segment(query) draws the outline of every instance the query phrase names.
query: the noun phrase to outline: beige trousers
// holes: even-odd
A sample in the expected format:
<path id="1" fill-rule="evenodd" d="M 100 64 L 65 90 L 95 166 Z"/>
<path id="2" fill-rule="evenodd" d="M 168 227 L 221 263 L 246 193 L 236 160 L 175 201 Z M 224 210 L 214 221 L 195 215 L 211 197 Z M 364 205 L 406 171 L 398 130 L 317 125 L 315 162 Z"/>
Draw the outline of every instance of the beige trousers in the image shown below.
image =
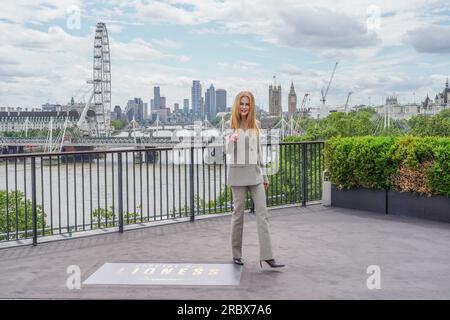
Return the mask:
<path id="1" fill-rule="evenodd" d="M 231 186 L 234 205 L 231 224 L 231 236 L 232 256 L 235 258 L 242 258 L 242 241 L 243 235 L 244 213 L 246 194 L 247 190 L 249 190 L 255 206 L 255 210 L 258 232 L 260 252 L 260 260 L 267 260 L 273 258 L 271 242 L 269 231 L 268 212 L 266 205 L 266 197 L 263 183 L 249 186 Z"/>

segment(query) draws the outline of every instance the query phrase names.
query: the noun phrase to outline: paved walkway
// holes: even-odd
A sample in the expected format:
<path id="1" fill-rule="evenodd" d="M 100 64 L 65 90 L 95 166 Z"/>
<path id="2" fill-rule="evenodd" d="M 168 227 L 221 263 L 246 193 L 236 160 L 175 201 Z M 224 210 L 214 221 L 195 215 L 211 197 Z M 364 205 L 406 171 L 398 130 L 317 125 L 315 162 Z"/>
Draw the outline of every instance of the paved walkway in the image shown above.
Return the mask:
<path id="1" fill-rule="evenodd" d="M 40 244 L 36 247 L 28 246 L 0 250 L 0 298 L 49 298 L 180 299 L 417 299 L 450 299 L 450 224 L 336 208 L 326 208 L 320 205 L 312 205 L 305 208 L 297 207 L 269 210 L 274 253 L 279 261 L 288 265 L 283 271 L 261 270 L 258 261 L 258 244 L 255 216 L 246 213 L 244 232 L 244 266 L 240 285 L 231 287 L 127 286 L 82 285 L 80 290 L 69 290 L 66 285 L 66 270 L 69 265 L 79 265 L 82 282 L 106 262 L 135 262 L 230 263 L 229 233 L 231 216 L 227 215 L 194 222 L 186 222 L 104 235 Z M 378 265 L 381 271 L 381 289 L 369 290 L 366 283 L 368 276 L 367 267 L 371 265 Z"/>

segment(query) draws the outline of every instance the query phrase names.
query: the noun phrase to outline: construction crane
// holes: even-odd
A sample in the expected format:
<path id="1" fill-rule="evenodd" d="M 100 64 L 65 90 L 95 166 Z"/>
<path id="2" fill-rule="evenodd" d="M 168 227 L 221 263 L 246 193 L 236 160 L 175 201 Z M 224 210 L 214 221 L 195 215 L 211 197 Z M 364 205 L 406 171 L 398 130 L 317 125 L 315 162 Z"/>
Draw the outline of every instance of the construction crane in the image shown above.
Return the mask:
<path id="1" fill-rule="evenodd" d="M 338 63 L 337 61 L 336 63 L 333 70 L 332 74 L 328 83 L 328 85 L 325 91 L 325 93 L 323 89 L 321 91 L 322 98 L 321 100 L 324 105 L 325 105 L 326 101 L 326 97 L 328 93 L 330 86 L 336 70 Z"/>
<path id="2" fill-rule="evenodd" d="M 305 94 L 301 103 L 300 110 L 300 115 L 302 116 L 306 116 L 306 112 L 305 107 L 307 99 L 309 95 L 309 93 L 305 93 Z"/>
<path id="3" fill-rule="evenodd" d="M 350 96 L 354 93 L 352 92 L 348 92 L 347 98 L 344 108 L 344 112 L 347 112 L 347 108 L 349 103 Z"/>

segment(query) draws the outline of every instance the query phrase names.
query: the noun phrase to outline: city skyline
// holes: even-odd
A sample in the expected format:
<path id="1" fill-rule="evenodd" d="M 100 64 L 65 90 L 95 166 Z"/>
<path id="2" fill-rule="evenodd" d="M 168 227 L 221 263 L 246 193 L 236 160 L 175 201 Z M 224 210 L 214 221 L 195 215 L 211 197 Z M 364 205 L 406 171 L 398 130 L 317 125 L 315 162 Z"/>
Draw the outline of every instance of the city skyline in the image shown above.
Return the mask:
<path id="1" fill-rule="evenodd" d="M 166 105 L 172 109 L 175 102 L 181 105 L 185 98 L 191 99 L 192 80 L 199 79 L 205 89 L 212 84 L 217 88 L 226 88 L 230 104 L 239 90 L 251 90 L 255 95 L 257 104 L 268 112 L 269 106 L 268 86 L 273 83 L 273 74 L 282 88 L 283 113 L 288 111 L 287 94 L 292 81 L 299 99 L 308 91 L 313 105 L 320 105 L 320 90 L 327 85 L 335 60 L 340 62 L 326 101 L 331 105 L 344 104 L 348 92 L 353 91 L 352 104 L 380 104 L 386 96 L 397 94 L 400 102 L 419 102 L 441 90 L 449 74 L 450 62 L 446 61 L 450 46 L 446 40 L 450 32 L 449 20 L 450 4 L 440 0 L 427 1 L 422 0 L 391 2 L 385 1 L 344 1 L 337 3 L 322 0 L 299 5 L 294 1 L 258 1 L 256 6 L 252 1 L 243 1 L 240 5 L 227 1 L 151 1 L 111 2 L 39 0 L 32 3 L 21 1 L 0 4 L 0 90 L 1 106 L 36 108 L 46 103 L 67 103 L 72 96 L 79 98 L 86 80 L 92 78 L 92 52 L 95 24 L 99 21 L 105 22 L 109 33 L 111 45 L 112 107 L 118 105 L 124 107 L 129 99 L 140 97 L 146 102 L 150 101 L 152 87 L 159 86 L 167 99 Z"/>

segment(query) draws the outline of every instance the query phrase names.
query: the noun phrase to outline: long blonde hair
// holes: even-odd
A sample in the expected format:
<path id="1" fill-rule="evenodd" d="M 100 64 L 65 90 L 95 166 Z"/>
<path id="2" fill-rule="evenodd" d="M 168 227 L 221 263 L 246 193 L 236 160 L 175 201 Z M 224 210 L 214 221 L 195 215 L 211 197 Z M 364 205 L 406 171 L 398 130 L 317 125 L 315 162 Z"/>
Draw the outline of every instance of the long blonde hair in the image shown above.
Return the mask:
<path id="1" fill-rule="evenodd" d="M 246 97 L 249 99 L 250 105 L 245 124 L 247 129 L 256 129 L 254 130 L 249 130 L 252 132 L 256 132 L 257 135 L 259 135 L 259 129 L 256 122 L 256 108 L 255 99 L 253 95 L 250 91 L 242 91 L 237 94 L 234 102 L 231 113 L 231 128 L 237 130 L 235 129 L 240 129 L 240 124 L 242 120 L 239 110 L 240 106 L 241 98 Z"/>

